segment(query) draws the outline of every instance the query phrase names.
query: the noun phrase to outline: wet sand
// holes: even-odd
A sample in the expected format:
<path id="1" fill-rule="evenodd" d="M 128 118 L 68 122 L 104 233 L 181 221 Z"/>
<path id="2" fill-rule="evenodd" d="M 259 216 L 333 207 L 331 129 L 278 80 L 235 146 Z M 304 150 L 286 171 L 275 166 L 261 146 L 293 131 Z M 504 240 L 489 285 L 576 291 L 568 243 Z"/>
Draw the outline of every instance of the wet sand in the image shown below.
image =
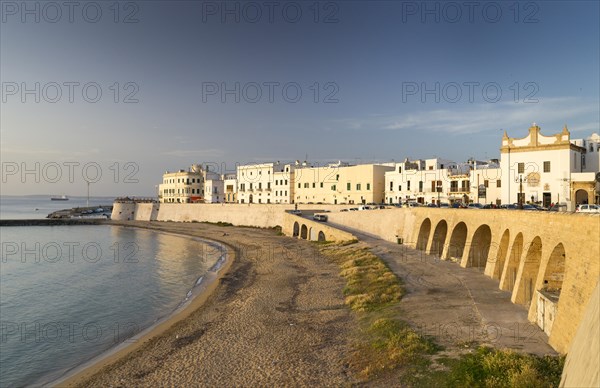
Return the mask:
<path id="1" fill-rule="evenodd" d="M 129 347 L 109 357 L 103 362 L 83 371 L 60 385 L 85 387 L 130 386 L 200 386 L 220 384 L 243 386 L 286 385 L 347 385 L 355 382 L 350 373 L 347 361 L 352 350 L 352 335 L 357 332 L 357 322 L 344 303 L 342 292 L 345 282 L 338 274 L 340 269 L 317 253 L 317 249 L 309 243 L 278 235 L 274 230 L 219 226 L 196 223 L 130 222 L 112 224 L 127 225 L 207 238 L 226 244 L 233 249 L 236 257 L 230 258 L 222 278 L 214 283 L 215 287 L 194 300 L 190 308 Z"/>

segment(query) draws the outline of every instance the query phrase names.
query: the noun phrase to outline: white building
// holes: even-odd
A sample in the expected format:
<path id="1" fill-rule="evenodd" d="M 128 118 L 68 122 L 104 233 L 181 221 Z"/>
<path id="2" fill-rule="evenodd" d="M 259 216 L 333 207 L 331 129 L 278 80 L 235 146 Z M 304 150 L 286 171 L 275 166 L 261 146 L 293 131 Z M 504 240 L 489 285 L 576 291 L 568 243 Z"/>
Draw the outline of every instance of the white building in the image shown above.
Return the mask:
<path id="1" fill-rule="evenodd" d="M 457 163 L 448 160 L 437 158 L 411 161 L 408 159 L 393 165 L 393 170 L 385 173 L 385 202 L 391 204 L 396 204 L 414 201 L 414 202 L 425 203 L 449 202 L 450 185 L 452 172 L 457 172 Z"/>
<path id="2" fill-rule="evenodd" d="M 223 176 L 213 173 L 207 173 L 207 177 L 204 184 L 204 203 L 220 203 L 225 202 L 225 197 L 224 180 Z"/>
<path id="3" fill-rule="evenodd" d="M 292 165 L 277 163 L 267 163 L 237 166 L 237 203 L 293 203 L 292 198 L 291 182 L 293 181 L 294 170 Z"/>
<path id="4" fill-rule="evenodd" d="M 597 155 L 586 158 L 588 143 L 583 140 L 572 142 L 570 138 L 570 133 L 565 125 L 561 133 L 549 136 L 545 136 L 540 133 L 540 127 L 534 124 L 529 129 L 528 135 L 523 138 L 511 138 L 505 133 L 502 140 L 501 155 L 502 183 L 502 202 L 505 203 L 532 202 L 548 206 L 553 203 L 567 203 L 567 210 L 574 210 L 575 204 L 598 201 L 598 184 L 595 180 L 595 173 L 598 169 L 597 164 L 593 166 L 587 161 L 597 160 Z M 591 139 L 597 154 L 597 135 L 593 135 Z"/>
<path id="5" fill-rule="evenodd" d="M 500 200 L 500 172 L 498 161 L 483 162 L 471 160 L 465 163 L 457 163 L 446 159 L 435 158 L 431 159 L 410 161 L 407 159 L 403 162 L 395 164 L 394 171 L 386 172 L 386 203 L 394 203 L 417 202 L 423 204 L 429 204 L 462 202 L 466 204 L 476 202 L 483 204 L 493 203 L 498 204 Z"/>
<path id="6" fill-rule="evenodd" d="M 280 172 L 276 168 L 273 173 L 274 181 L 273 189 L 274 199 L 274 203 L 283 204 L 289 204 L 294 203 L 294 178 L 295 166 L 290 164 L 285 164 Z"/>

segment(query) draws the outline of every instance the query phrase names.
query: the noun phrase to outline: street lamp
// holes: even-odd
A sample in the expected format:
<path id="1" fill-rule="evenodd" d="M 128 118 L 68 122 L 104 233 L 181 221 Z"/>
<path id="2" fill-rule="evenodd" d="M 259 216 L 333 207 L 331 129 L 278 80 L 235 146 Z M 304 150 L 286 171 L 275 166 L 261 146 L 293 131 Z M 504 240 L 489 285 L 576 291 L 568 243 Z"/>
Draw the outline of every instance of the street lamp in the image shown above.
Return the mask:
<path id="1" fill-rule="evenodd" d="M 523 178 L 522 174 L 519 174 L 519 178 L 515 178 L 515 182 L 519 183 L 519 191 L 518 204 L 518 208 L 522 210 L 523 208 L 523 201 L 524 197 L 523 190 L 523 182 L 527 182 L 527 177 Z"/>

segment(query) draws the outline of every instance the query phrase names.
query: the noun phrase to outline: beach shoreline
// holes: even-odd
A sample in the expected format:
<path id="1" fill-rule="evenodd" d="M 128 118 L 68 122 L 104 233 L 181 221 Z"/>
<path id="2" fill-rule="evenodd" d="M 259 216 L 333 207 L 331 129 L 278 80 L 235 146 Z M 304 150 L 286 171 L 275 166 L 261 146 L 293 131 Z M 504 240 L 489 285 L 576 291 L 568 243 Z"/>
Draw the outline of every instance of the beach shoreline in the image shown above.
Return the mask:
<path id="1" fill-rule="evenodd" d="M 92 224 L 108 224 L 112 226 L 131 227 L 142 229 L 151 229 L 155 232 L 173 235 L 188 238 L 205 243 L 218 246 L 222 254 L 208 272 L 201 277 L 201 282 L 192 288 L 192 294 L 186 297 L 184 301 L 172 312 L 130 338 L 107 350 L 87 361 L 68 370 L 60 377 L 44 384 L 44 386 L 57 387 L 69 387 L 76 386 L 98 372 L 104 367 L 124 357 L 138 349 L 151 339 L 161 335 L 174 325 L 188 317 L 205 303 L 218 286 L 219 279 L 226 275 L 235 259 L 235 250 L 226 243 L 197 236 L 175 233 L 164 230 L 130 225 L 118 222 L 101 222 Z"/>
<path id="2" fill-rule="evenodd" d="M 272 229 L 229 227 L 199 223 L 154 222 L 130 221 L 122 222 L 108 221 L 110 225 L 141 228 L 214 241 L 228 248 L 228 256 L 216 278 L 179 313 L 140 336 L 139 340 L 122 349 L 116 349 L 101 360 L 89 365 L 85 364 L 52 384 L 63 387 L 145 386 L 169 385 L 178 386 L 226 384 L 231 385 L 264 385 L 268 384 L 299 385 L 326 383 L 330 385 L 346 385 L 355 383 L 347 361 L 353 349 L 351 333 L 356 333 L 357 322 L 345 305 L 342 290 L 345 281 L 339 276 L 339 268 L 319 254 L 316 247 L 303 241 L 283 236 Z"/>

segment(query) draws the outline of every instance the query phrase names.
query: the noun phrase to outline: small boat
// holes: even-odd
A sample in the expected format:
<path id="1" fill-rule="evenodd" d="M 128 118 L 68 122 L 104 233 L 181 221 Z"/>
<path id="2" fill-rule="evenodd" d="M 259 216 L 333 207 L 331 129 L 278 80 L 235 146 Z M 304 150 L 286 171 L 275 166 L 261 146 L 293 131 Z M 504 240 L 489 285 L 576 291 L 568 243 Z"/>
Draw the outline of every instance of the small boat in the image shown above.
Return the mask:
<path id="1" fill-rule="evenodd" d="M 51 200 L 54 201 L 65 201 L 70 199 L 65 195 L 63 195 L 59 197 L 51 197 Z"/>

